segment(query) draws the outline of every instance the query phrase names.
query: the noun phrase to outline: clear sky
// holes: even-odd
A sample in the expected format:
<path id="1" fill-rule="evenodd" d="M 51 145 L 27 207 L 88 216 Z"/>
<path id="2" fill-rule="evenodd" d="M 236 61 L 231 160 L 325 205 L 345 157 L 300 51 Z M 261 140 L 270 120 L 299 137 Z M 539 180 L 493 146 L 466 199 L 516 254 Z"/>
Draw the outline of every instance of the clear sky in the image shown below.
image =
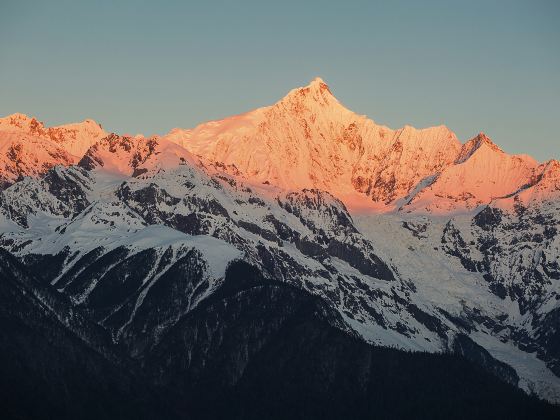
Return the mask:
<path id="1" fill-rule="evenodd" d="M 173 127 L 190 127 L 207 120 L 221 118 L 275 102 L 293 87 L 305 85 L 317 75 L 328 83 L 336 97 L 348 107 L 394 129 L 408 123 L 418 127 L 446 124 L 464 141 L 483 130 L 508 153 L 528 153 L 540 160 L 560 156 L 560 1 L 386 1 L 196 1 L 57 1 L 0 0 L 0 116 L 22 111 L 52 125 L 94 118 L 108 130 L 123 133 L 163 134 Z"/>

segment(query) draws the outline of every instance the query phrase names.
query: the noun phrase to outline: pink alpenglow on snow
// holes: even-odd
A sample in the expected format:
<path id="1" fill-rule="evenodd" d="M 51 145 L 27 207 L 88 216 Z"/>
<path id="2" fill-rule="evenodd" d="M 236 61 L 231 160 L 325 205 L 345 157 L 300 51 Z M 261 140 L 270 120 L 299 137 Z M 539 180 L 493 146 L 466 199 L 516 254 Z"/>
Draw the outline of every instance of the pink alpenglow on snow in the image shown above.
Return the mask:
<path id="1" fill-rule="evenodd" d="M 275 195 L 280 191 L 290 191 L 311 188 L 325 190 L 342 200 L 349 209 L 357 213 L 390 212 L 449 214 L 469 212 L 492 202 L 511 207 L 514 199 L 531 203 L 540 202 L 558 194 L 558 161 L 541 164 L 526 155 L 508 155 L 482 133 L 462 145 L 451 130 L 444 126 L 419 129 L 409 126 L 394 130 L 349 110 L 334 97 L 330 88 L 322 79 L 316 78 L 307 86 L 294 89 L 275 104 L 220 120 L 203 123 L 192 129 L 175 128 L 162 137 L 122 136 L 105 132 L 101 126 L 92 120 L 48 128 L 34 118 L 21 114 L 15 114 L 0 119 L 0 179 L 5 187 L 23 176 L 39 176 L 55 165 L 85 165 L 104 172 L 128 176 L 139 173 L 146 162 L 160 170 L 180 164 L 183 160 L 198 161 L 218 172 L 224 171 L 260 189 L 263 194 Z"/>

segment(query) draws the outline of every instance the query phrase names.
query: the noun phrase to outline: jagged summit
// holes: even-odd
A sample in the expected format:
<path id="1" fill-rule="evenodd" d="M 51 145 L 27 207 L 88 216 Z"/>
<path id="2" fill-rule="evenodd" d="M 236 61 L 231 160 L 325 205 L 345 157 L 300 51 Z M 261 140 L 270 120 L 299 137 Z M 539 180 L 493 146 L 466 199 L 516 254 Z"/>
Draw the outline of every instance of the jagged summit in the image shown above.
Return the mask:
<path id="1" fill-rule="evenodd" d="M 0 122 L 9 121 L 15 121 L 13 122 L 20 120 L 20 121 L 29 120 L 32 118 L 23 113 L 16 112 L 5 117 L 0 118 Z"/>
<path id="2" fill-rule="evenodd" d="M 44 123 L 36 118 L 23 113 L 14 113 L 0 119 L 0 131 L 4 131 L 8 130 L 12 131 L 23 131 L 28 133 L 41 135 L 48 134 L 49 130 L 53 131 L 62 129 L 71 130 L 79 130 L 80 128 L 89 129 L 94 129 L 99 131 L 103 131 L 101 124 L 92 119 L 86 118 L 82 122 L 63 124 L 63 125 L 47 127 Z"/>
<path id="3" fill-rule="evenodd" d="M 296 88 L 289 91 L 284 98 L 283 98 L 273 106 L 284 106 L 289 110 L 295 113 L 301 113 L 304 109 L 311 110 L 317 107 L 325 108 L 334 107 L 337 112 L 343 112 L 348 110 L 341 110 L 342 106 L 339 102 L 333 95 L 328 85 L 320 77 L 316 77 L 306 86 Z"/>
<path id="4" fill-rule="evenodd" d="M 94 120 L 89 118 L 87 118 L 80 122 L 74 123 L 69 123 L 53 127 L 53 128 L 57 128 L 59 129 L 64 128 L 69 129 L 82 127 L 86 127 L 92 129 L 99 130 L 103 131 L 103 128 L 101 124 Z"/>
<path id="5" fill-rule="evenodd" d="M 338 101 L 325 81 L 317 76 L 308 85 L 291 90 L 275 104 L 219 120 L 203 123 L 192 129 L 173 128 L 163 139 L 179 145 L 189 152 L 210 162 L 219 163 L 247 181 L 259 185 L 268 184 L 284 190 L 315 188 L 328 191 L 343 200 L 348 206 L 390 211 L 418 201 L 419 196 L 436 201 L 446 200 L 445 211 L 452 211 L 458 202 L 470 201 L 469 208 L 491 199 L 513 193 L 507 189 L 532 184 L 538 162 L 527 156 L 509 156 L 482 132 L 462 145 L 451 130 L 444 125 L 420 129 L 407 125 L 397 130 L 381 125 L 363 115 L 356 114 Z M 72 162 L 77 163 L 92 146 L 108 135 L 99 124 L 89 118 L 79 123 L 46 128 L 42 122 L 23 114 L 13 114 L 0 119 L 0 131 L 11 131 L 47 141 L 74 157 Z M 20 141 L 17 147 L 24 150 L 31 142 Z M 436 195 L 425 194 L 426 190 L 437 187 Z M 421 208 L 433 208 L 432 203 L 426 203 L 424 198 Z M 42 173 L 38 168 L 33 174 Z M 143 136 L 133 141 L 140 142 Z"/>
<path id="6" fill-rule="evenodd" d="M 280 289 L 268 283 L 273 280 L 319 297 L 323 321 L 377 345 L 426 352 L 455 352 L 472 357 L 514 385 L 553 401 L 560 401 L 560 355 L 557 326 L 560 321 L 560 235 L 560 162 L 541 164 L 527 157 L 507 155 L 482 133 L 463 145 L 446 125 L 419 129 L 407 125 L 394 131 L 340 105 L 322 79 L 315 79 L 309 85 L 292 90 L 275 104 L 186 130 L 177 129 L 162 137 L 125 136 L 106 132 L 92 120 L 50 128 L 21 113 L 1 119 L 0 145 L 0 248 L 13 252 L 40 275 L 39 281 L 80 311 L 63 311 L 58 319 L 69 321 L 68 313 L 89 315 L 120 353 L 142 363 L 161 353 L 164 357 L 154 373 L 158 379 L 169 361 L 198 369 L 184 346 L 200 335 L 220 344 L 227 329 L 213 321 L 218 313 L 242 299 L 251 308 L 268 306 L 244 291 L 247 286 L 260 296 L 263 289 L 243 273 L 226 279 L 236 260 L 259 270 L 276 297 Z M 285 314 L 283 301 L 267 300 L 275 314 Z M 236 373 L 239 359 L 248 363 L 246 345 L 233 360 Z M 194 324 L 193 314 L 208 310 L 211 317 Z M 254 321 L 236 310 L 229 319 Z M 183 373 L 171 366 L 170 384 Z M 168 349 L 179 349 L 178 358 L 169 359 Z M 194 330 L 186 336 L 181 331 L 188 323 Z M 83 332 L 83 322 L 72 331 Z M 210 354 L 206 345 L 200 355 Z M 45 308 L 54 308 L 49 298 Z"/>
<path id="7" fill-rule="evenodd" d="M 50 168 L 40 179 L 27 177 L 0 192 L 0 223 L 7 227 L 1 236 L 0 247 L 8 248 L 45 273 L 44 284 L 55 284 L 56 290 L 107 328 L 107 334 L 139 358 L 143 348 L 155 348 L 191 310 L 205 306 L 224 283 L 223 278 L 230 261 L 238 258 L 264 270 L 268 277 L 312 292 L 340 315 L 340 326 L 377 345 L 441 353 L 456 348 L 457 331 L 475 341 L 467 349 L 498 349 L 496 357 L 512 365 L 507 378 L 523 378 L 519 386 L 559 402 L 560 380 L 553 375 L 559 355 L 554 345 L 531 334 L 548 334 L 557 323 L 558 243 L 557 239 L 558 212 L 553 205 L 541 214 L 528 209 L 522 219 L 519 200 L 513 212 L 492 208 L 473 220 L 474 214 L 451 215 L 465 204 L 471 209 L 524 187 L 534 171 L 500 153 L 475 153 L 462 164 L 453 164 L 461 146 L 445 128 L 388 130 L 350 114 L 348 120 L 304 112 L 299 119 L 277 107 L 244 116 L 244 127 L 234 118 L 198 128 L 191 140 L 202 143 L 203 130 L 218 130 L 219 138 L 205 138 L 216 159 L 197 160 L 184 148 L 165 139 L 108 135 L 91 147 L 79 166 Z M 362 201 L 389 207 L 411 189 L 421 191 L 408 208 L 390 215 L 360 214 L 348 206 L 348 190 L 358 187 Z M 423 201 L 433 213 L 445 210 L 443 217 L 404 213 Z M 295 190 L 299 183 L 326 186 Z M 249 300 L 250 307 L 260 306 L 260 300 Z M 224 157 L 248 166 L 229 164 Z M 262 118 L 254 127 L 251 118 Z M 180 271 L 170 268 L 176 260 Z M 524 347 L 516 348 L 520 336 Z M 249 173 L 267 168 L 270 172 Z M 57 258 L 44 260 L 46 254 Z M 554 318 L 542 321 L 550 313 Z"/>
<path id="8" fill-rule="evenodd" d="M 308 89 L 313 92 L 317 92 L 321 94 L 328 94 L 332 96 L 332 93 L 329 86 L 328 85 L 321 77 L 315 77 L 309 84 L 305 89 Z"/>
<path id="9" fill-rule="evenodd" d="M 44 128 L 43 123 L 39 121 L 34 118 L 22 113 L 15 113 L 4 117 L 0 119 L 0 131 L 24 131 L 26 132 L 38 129 Z"/>
<path id="10" fill-rule="evenodd" d="M 421 180 L 453 162 L 461 146 L 454 133 L 445 126 L 419 129 L 409 126 L 396 130 L 378 124 L 365 116 L 357 114 L 346 108 L 336 99 L 323 79 L 315 78 L 309 85 L 293 89 L 274 105 L 257 109 L 241 115 L 199 125 L 193 130 L 172 130 L 166 137 L 186 148 L 194 154 L 234 167 L 251 182 L 272 184 L 287 190 L 310 188 L 322 189 L 353 202 L 372 201 L 384 206 L 406 193 Z"/>
<path id="11" fill-rule="evenodd" d="M 309 83 L 309 87 L 315 86 L 319 86 L 319 87 L 323 86 L 327 88 L 328 90 L 328 87 L 326 83 L 321 77 L 317 76 Z"/>
<path id="12" fill-rule="evenodd" d="M 20 113 L 15 113 L 0 119 L 0 185 L 7 186 L 24 176 L 40 176 L 57 164 L 66 166 L 76 164 L 86 151 L 94 144 L 107 135 L 102 126 L 89 118 L 81 122 L 52 127 L 46 127 L 44 123 L 33 117 Z"/>
<path id="13" fill-rule="evenodd" d="M 494 150 L 501 151 L 501 149 L 483 132 L 481 132 L 464 144 L 468 148 L 476 149 L 483 145 L 486 145 L 490 147 L 490 148 Z"/>
<path id="14" fill-rule="evenodd" d="M 546 168 L 549 170 L 560 171 L 560 161 L 556 159 L 549 159 L 545 164 Z"/>
<path id="15" fill-rule="evenodd" d="M 491 151 L 500 153 L 504 153 L 485 133 L 481 132 L 479 134 L 465 143 L 462 148 L 457 158 L 456 163 L 461 163 L 465 161 L 470 157 L 477 151 L 484 146 L 488 147 Z"/>
<path id="16" fill-rule="evenodd" d="M 316 77 L 310 81 L 308 85 L 296 88 L 291 90 L 288 94 L 295 92 L 309 93 L 313 92 L 322 93 L 327 93 L 332 94 L 328 85 L 321 77 Z"/>

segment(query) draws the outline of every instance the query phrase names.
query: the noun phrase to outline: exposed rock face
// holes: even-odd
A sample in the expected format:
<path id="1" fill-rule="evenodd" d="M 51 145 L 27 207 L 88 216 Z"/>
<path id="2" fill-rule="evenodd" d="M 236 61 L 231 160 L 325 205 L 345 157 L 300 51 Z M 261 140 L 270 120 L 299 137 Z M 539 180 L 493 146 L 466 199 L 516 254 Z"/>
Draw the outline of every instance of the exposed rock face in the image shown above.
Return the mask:
<path id="1" fill-rule="evenodd" d="M 77 165 L 91 171 L 97 167 L 102 167 L 108 172 L 119 174 L 132 175 L 138 175 L 137 168 L 148 159 L 155 149 L 157 142 L 155 138 L 146 139 L 142 138 L 135 138 L 127 136 L 120 136 L 112 133 L 89 148 Z"/>
<path id="2" fill-rule="evenodd" d="M 299 415 L 308 418 L 338 418 L 347 414 L 357 418 L 369 418 L 372 413 L 385 416 L 431 418 L 438 415 L 489 418 L 504 414 L 511 418 L 555 418 L 558 409 L 522 393 L 466 359 L 483 358 L 486 366 L 500 366 L 483 351 L 463 340 L 460 345 L 467 358 L 448 355 L 411 354 L 372 346 L 340 330 L 344 323 L 339 314 L 321 300 L 297 288 L 265 279 L 257 269 L 241 262 L 232 264 L 227 271 L 223 284 L 195 309 L 185 313 L 154 347 L 134 347 L 135 357 L 131 360 L 121 346 L 102 334 L 94 337 L 90 332 L 100 327 L 83 319 L 83 312 L 41 282 L 12 256 L 0 249 L 0 324 L 4 328 L 0 344 L 0 387 L 2 391 L 3 413 L 6 417 L 59 418 L 152 418 L 161 416 L 171 419 L 282 418 Z M 173 292 L 159 297 L 159 302 L 174 302 L 181 294 Z M 480 402 L 475 405 L 465 402 L 465 396 Z M 182 283 L 181 277 L 175 277 L 177 287 Z"/>
<path id="3" fill-rule="evenodd" d="M 381 204 L 389 204 L 405 195 L 424 178 L 439 171 L 454 161 L 461 146 L 453 133 L 443 126 L 420 130 L 407 126 L 399 130 L 394 130 L 375 124 L 372 120 L 349 111 L 334 97 L 326 84 L 320 79 L 315 79 L 309 86 L 292 90 L 287 96 L 274 105 L 220 121 L 205 123 L 192 130 L 175 129 L 165 137 L 180 144 L 193 153 L 214 161 L 230 165 L 253 182 L 267 182 L 285 189 L 316 188 L 329 191 L 337 196 L 365 194 Z"/>
<path id="4" fill-rule="evenodd" d="M 36 176 L 41 175 L 56 165 L 68 166 L 76 163 L 89 147 L 107 134 L 98 124 L 90 120 L 75 124 L 46 128 L 41 122 L 22 114 L 14 114 L 4 118 L 0 118 L 0 188 L 5 188 L 24 176 Z"/>
<path id="5" fill-rule="evenodd" d="M 87 119 L 82 122 L 69 124 L 53 127 L 45 127 L 43 123 L 34 118 L 31 118 L 23 114 L 13 114 L 4 118 L 0 118 L 0 132 L 8 132 L 24 134 L 38 138 L 47 139 L 61 147 L 73 156 L 78 157 L 82 156 L 90 146 L 108 134 L 103 129 L 101 125 L 90 119 Z"/>
<path id="6" fill-rule="evenodd" d="M 251 182 L 265 182 L 287 190 L 312 189 L 325 190 L 340 198 L 353 209 L 367 207 L 385 211 L 399 209 L 406 212 L 440 214 L 460 213 L 487 204 L 494 199 L 510 195 L 538 184 L 547 165 L 540 165 L 527 155 L 511 156 L 505 153 L 482 132 L 462 146 L 451 131 L 443 126 L 419 130 L 409 126 L 396 130 L 378 125 L 368 118 L 355 114 L 344 107 L 321 79 L 316 79 L 308 86 L 293 90 L 277 104 L 223 120 L 205 123 L 191 130 L 174 129 L 165 137 L 212 162 L 218 162 L 237 175 L 241 175 Z"/>
<path id="7" fill-rule="evenodd" d="M 554 217 L 518 204 L 515 217 L 495 204 L 477 214 L 436 223 L 425 216 L 403 220 L 398 216 L 352 216 L 341 201 L 326 192 L 315 189 L 271 194 L 268 186 L 249 187 L 241 180 L 189 155 L 187 151 L 167 141 L 154 139 L 148 147 L 133 144 L 133 140 L 112 136 L 87 153 L 96 164 L 91 167 L 54 168 L 39 180 L 29 178 L 2 191 L 2 212 L 7 227 L 0 236 L 1 246 L 15 253 L 44 279 L 112 337 L 131 357 L 137 358 L 157 347 L 182 318 L 212 298 L 223 283 L 226 266 L 233 260 L 243 260 L 258 267 L 266 281 L 279 281 L 317 297 L 337 314 L 336 328 L 376 344 L 414 350 L 455 351 L 511 383 L 515 375 L 499 363 L 513 366 L 522 388 L 536 390 L 548 398 L 555 399 L 557 353 L 550 321 L 543 321 L 542 305 L 550 305 L 555 296 L 552 282 L 556 272 L 553 247 L 539 262 L 543 267 L 535 270 L 525 259 L 519 260 L 519 280 L 510 274 L 501 274 L 501 267 L 515 267 L 516 242 L 527 228 L 538 245 L 555 244 Z M 467 352 L 505 339 L 508 343 L 507 358 L 494 363 L 488 360 L 504 353 L 491 353 L 476 357 Z M 105 163 L 118 153 L 134 156 L 136 150 L 149 150 L 139 161 L 127 160 L 130 170 L 114 172 Z M 538 353 L 532 368 L 520 372 L 515 360 L 527 351 Z M 514 302 L 522 318 L 506 315 L 508 301 Z M 512 247 L 504 253 L 502 231 L 511 233 Z M 470 347 L 457 347 L 457 333 L 470 337 Z M 527 376 L 527 372 L 537 372 L 547 364 L 550 369 L 545 377 Z M 430 255 L 415 249 L 414 254 L 402 253 L 414 246 L 430 247 Z M 456 276 L 446 280 L 445 269 L 461 275 L 458 286 Z M 528 328 L 526 322 L 535 322 L 539 331 Z M 392 218 L 400 221 L 394 225 L 383 224 Z M 132 177 L 132 167 L 142 173 Z M 441 282 L 434 290 L 431 281 Z M 475 295 L 467 293 L 474 286 Z M 413 270 L 419 258 L 419 269 Z"/>
<path id="8" fill-rule="evenodd" d="M 471 211 L 498 198 L 511 196 L 525 190 L 536 200 L 547 199 L 551 185 L 560 186 L 559 164 L 554 160 L 541 165 L 529 156 L 508 156 L 482 132 L 462 146 L 451 131 L 442 125 L 421 130 L 408 126 L 393 131 L 345 108 L 332 94 L 325 82 L 318 78 L 305 87 L 294 89 L 276 104 L 222 120 L 205 123 L 193 129 L 174 129 L 163 138 L 181 146 L 220 170 L 257 184 L 265 183 L 287 190 L 315 189 L 324 190 L 343 200 L 349 209 L 373 208 L 382 211 L 400 210 L 408 213 L 449 214 Z M 58 127 L 46 128 L 38 121 L 20 113 L 0 119 L 0 137 L 5 159 L 0 175 L 4 187 L 25 175 L 38 176 L 56 164 L 69 165 L 81 160 L 80 165 L 89 169 L 99 165 L 114 173 L 141 175 L 145 169 L 137 169 L 163 139 L 109 135 L 96 123 L 90 120 Z"/>
<path id="9" fill-rule="evenodd" d="M 120 369 L 125 360 L 149 373 L 145 388 L 181 386 L 171 406 L 184 410 L 182 391 L 218 389 L 230 398 L 256 392 L 263 379 L 257 369 L 273 374 L 288 368 L 287 359 L 300 369 L 307 359 L 319 364 L 301 390 L 317 389 L 319 400 L 350 377 L 336 374 L 323 382 L 324 364 L 356 373 L 361 382 L 350 385 L 364 401 L 371 397 L 368 373 L 375 376 L 381 367 L 368 371 L 373 355 L 403 356 L 370 348 L 370 344 L 398 349 L 460 355 L 449 363 L 463 372 L 465 358 L 491 376 L 552 401 L 560 401 L 560 357 L 557 331 L 560 271 L 560 164 L 554 160 L 541 164 L 525 156 L 508 156 L 482 133 L 462 146 L 445 126 L 419 130 L 409 127 L 393 131 L 342 107 L 322 80 L 315 80 L 307 87 L 295 89 L 275 105 L 189 130 L 176 130 L 163 137 L 107 135 L 92 121 L 56 131 L 20 114 L 0 120 L 0 177 L 0 247 L 22 262 L 38 286 L 32 293 L 50 304 L 51 317 Z M 359 352 L 358 370 L 337 359 L 340 351 Z M 332 356 L 311 351 L 335 339 Z M 303 353 L 287 351 L 278 336 L 301 348 Z M 335 413 L 348 395 L 343 393 L 332 408 Z M 21 269 L 12 257 L 6 256 L 14 273 Z M 263 357 L 275 357 L 268 371 Z M 284 348 L 287 360 L 272 348 Z M 285 390 L 283 379 L 273 385 Z M 77 352 L 74 342 L 65 345 Z"/>

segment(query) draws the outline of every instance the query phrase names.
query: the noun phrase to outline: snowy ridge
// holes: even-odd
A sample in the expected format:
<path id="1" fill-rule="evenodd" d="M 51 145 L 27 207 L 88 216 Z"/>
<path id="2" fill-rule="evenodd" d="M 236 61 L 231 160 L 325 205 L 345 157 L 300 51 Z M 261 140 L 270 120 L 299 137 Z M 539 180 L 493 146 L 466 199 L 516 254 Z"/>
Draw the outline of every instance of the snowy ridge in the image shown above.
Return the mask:
<path id="1" fill-rule="evenodd" d="M 68 166 L 76 163 L 91 145 L 107 135 L 100 125 L 91 120 L 85 120 L 84 122 L 53 127 L 45 127 L 42 122 L 22 114 L 13 114 L 0 119 L 0 188 L 11 184 L 20 178 L 26 176 L 36 176 L 44 174 L 47 170 L 56 165 Z"/>
<path id="2" fill-rule="evenodd" d="M 462 145 L 447 127 L 441 126 L 419 130 L 409 126 L 396 130 L 380 125 L 345 108 L 334 96 L 323 80 L 317 78 L 307 86 L 292 90 L 276 104 L 222 120 L 202 124 L 191 130 L 174 129 L 165 137 L 207 160 L 225 165 L 231 169 L 230 173 L 243 176 L 250 183 L 266 183 L 287 191 L 314 188 L 328 191 L 342 199 L 349 208 L 355 211 L 396 211 L 454 214 L 472 210 L 497 198 L 516 193 L 519 189 L 534 185 L 539 171 L 539 164 L 527 155 L 509 156 L 482 133 Z M 425 183 L 428 178 L 436 183 Z"/>
<path id="3" fill-rule="evenodd" d="M 231 260 L 242 259 L 260 267 L 267 276 L 301 287 L 320 297 L 339 311 L 349 329 L 373 344 L 441 353 L 453 348 L 457 335 L 466 335 L 491 350 L 504 340 L 508 341 L 508 353 L 494 351 L 496 357 L 512 366 L 520 377 L 519 385 L 553 401 L 559 400 L 560 384 L 553 372 L 557 358 L 532 325 L 557 310 L 556 297 L 559 291 L 552 281 L 559 250 L 554 234 L 547 249 L 534 248 L 542 257 L 535 265 L 517 256 L 514 244 L 510 250 L 479 251 L 498 229 L 507 229 L 506 221 L 484 221 L 467 216 L 434 219 L 425 216 L 351 215 L 342 202 L 330 194 L 316 189 L 263 195 L 233 176 L 194 159 L 186 150 L 164 140 L 153 142 L 152 153 L 135 168 L 137 176 L 107 172 L 107 166 L 53 168 L 41 180 L 26 179 L 1 192 L 0 205 L 5 220 L 0 237 L 0 245 L 29 262 L 50 258 L 62 261 L 47 280 L 79 306 L 87 308 L 98 322 L 110 331 L 115 340 L 131 345 L 133 354 L 157 344 L 159 337 L 183 315 L 213 293 Z M 177 270 L 185 270 L 192 282 L 177 308 L 158 321 L 149 316 L 157 292 Z M 551 277 L 550 286 L 538 289 L 539 277 L 521 276 L 509 283 L 519 266 Z M 526 227 L 544 232 L 553 227 L 557 218 Z M 512 243 L 526 233 L 504 230 Z M 95 163 L 109 150 L 96 148 Z M 526 346 L 537 351 L 527 364 Z M 55 195 L 63 184 L 67 190 L 62 199 Z M 106 293 L 115 301 L 107 308 Z M 141 273 L 132 269 L 141 260 Z M 531 284 L 520 294 L 519 285 Z M 123 151 L 117 146 L 113 151 L 117 156 Z M 138 328 L 150 331 L 146 338 Z"/>
<path id="4" fill-rule="evenodd" d="M 43 123 L 35 119 L 23 114 L 14 114 L 0 119 L 0 132 L 14 132 L 47 139 L 57 144 L 73 156 L 80 157 L 85 153 L 90 146 L 108 134 L 103 129 L 100 125 L 91 119 L 87 119 L 79 123 L 74 123 L 51 127 L 45 127 Z"/>
<path id="5" fill-rule="evenodd" d="M 19 113 L 0 120 L 0 246 L 39 271 L 44 280 L 86 313 L 134 358 L 157 346 L 163 334 L 219 289 L 231 261 L 242 260 L 258 268 L 267 280 L 285 282 L 318 296 L 345 321 L 338 327 L 378 345 L 433 352 L 459 352 L 464 339 L 479 346 L 486 359 L 512 367 L 503 379 L 551 401 L 560 401 L 560 359 L 557 326 L 560 321 L 560 163 L 554 160 L 541 164 L 526 156 L 509 156 L 482 133 L 463 145 L 447 127 L 389 129 L 343 107 L 322 79 L 315 79 L 310 85 L 292 90 L 276 104 L 222 120 L 205 123 L 191 130 L 176 129 L 162 137 L 123 136 L 106 133 L 92 121 L 50 129 Z"/>
<path id="6" fill-rule="evenodd" d="M 439 173 L 436 180 L 428 186 L 419 190 L 402 210 L 409 212 L 421 212 L 450 214 L 470 211 L 481 205 L 486 205 L 496 198 L 504 196 L 517 191 L 528 184 L 537 172 L 537 162 L 523 156 L 511 156 L 504 153 L 485 136 L 479 135 L 464 146 L 459 158 L 454 165 L 449 166 Z"/>
<path id="7" fill-rule="evenodd" d="M 462 145 L 446 126 L 418 129 L 408 126 L 393 130 L 345 108 L 333 95 L 330 89 L 322 79 L 316 78 L 307 86 L 292 90 L 276 104 L 217 121 L 206 122 L 193 129 L 173 129 L 159 141 L 167 140 L 184 148 L 210 165 L 220 165 L 221 169 L 254 185 L 265 184 L 284 190 L 318 189 L 327 191 L 339 198 L 353 211 L 397 211 L 453 214 L 473 210 L 498 198 L 514 194 L 537 183 L 543 170 L 535 160 L 527 156 L 509 156 L 482 133 Z M 56 164 L 69 165 L 82 159 L 82 165 L 92 165 L 89 148 L 118 148 L 121 153 L 96 154 L 111 172 L 122 173 L 132 170 L 149 156 L 150 145 L 156 138 L 107 135 L 99 124 L 89 120 L 79 123 L 47 128 L 39 121 L 20 113 L 0 119 L 0 158 L 5 158 L 0 163 L 0 175 L 5 186 L 26 175 L 37 176 Z M 18 154 L 17 164 L 12 163 Z"/>
<path id="8" fill-rule="evenodd" d="M 345 108 L 332 94 L 328 86 L 319 77 L 308 86 L 292 90 L 284 98 L 274 105 L 222 120 L 202 124 L 192 130 L 173 130 L 165 137 L 183 146 L 196 155 L 234 167 L 251 182 L 266 182 L 288 190 L 315 188 L 326 190 L 340 197 L 348 196 L 347 206 L 356 200 L 363 201 L 369 196 L 382 207 L 408 192 L 420 180 L 452 162 L 461 146 L 452 132 L 443 126 L 420 130 L 407 126 L 399 130 L 391 130 Z"/>

